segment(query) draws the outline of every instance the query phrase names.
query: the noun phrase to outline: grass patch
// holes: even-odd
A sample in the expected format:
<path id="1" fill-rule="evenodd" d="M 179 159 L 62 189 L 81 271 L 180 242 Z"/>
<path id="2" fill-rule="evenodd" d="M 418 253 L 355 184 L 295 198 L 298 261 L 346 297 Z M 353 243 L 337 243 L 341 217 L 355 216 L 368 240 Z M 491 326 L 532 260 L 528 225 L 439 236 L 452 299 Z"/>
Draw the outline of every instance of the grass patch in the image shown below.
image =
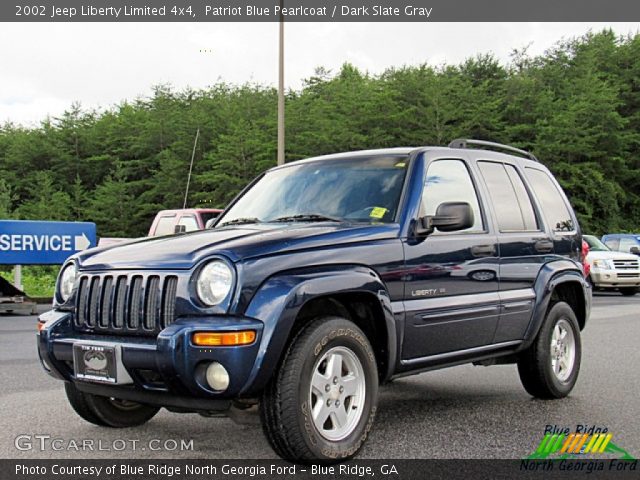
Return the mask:
<path id="1" fill-rule="evenodd" d="M 60 268 L 59 266 L 22 266 L 22 277 L 23 289 L 28 296 L 33 297 L 51 297 L 54 295 L 56 279 Z M 0 268 L 0 275 L 13 284 L 13 268 L 4 266 Z"/>

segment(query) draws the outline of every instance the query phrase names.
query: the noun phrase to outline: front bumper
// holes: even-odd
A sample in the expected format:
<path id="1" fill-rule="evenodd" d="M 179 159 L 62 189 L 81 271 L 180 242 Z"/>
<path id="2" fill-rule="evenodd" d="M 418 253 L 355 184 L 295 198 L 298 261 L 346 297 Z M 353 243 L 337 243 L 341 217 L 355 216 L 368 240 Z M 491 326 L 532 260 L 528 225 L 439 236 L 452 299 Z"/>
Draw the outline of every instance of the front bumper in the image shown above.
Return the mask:
<path id="1" fill-rule="evenodd" d="M 53 310 L 40 316 L 40 322 L 45 322 L 38 335 L 38 351 L 43 366 L 53 377 L 72 382 L 82 391 L 177 409 L 192 410 L 223 410 L 228 408 L 231 399 L 242 397 L 242 393 L 248 389 L 257 369 L 263 326 L 262 322 L 250 318 L 222 316 L 190 317 L 179 317 L 156 337 L 116 336 L 101 334 L 88 334 L 75 331 L 72 326 L 73 313 Z M 73 364 L 73 345 L 77 342 L 106 342 L 120 345 L 122 363 L 134 382 L 121 386 L 83 381 L 75 378 Z M 256 340 L 251 345 L 228 347 L 199 347 L 191 342 L 192 332 L 235 331 L 256 330 Z M 206 367 L 212 360 L 220 363 L 229 371 L 230 380 L 229 387 L 223 392 L 215 392 L 206 384 L 204 372 Z"/>
<path id="2" fill-rule="evenodd" d="M 631 271 L 606 270 L 592 267 L 590 274 L 592 282 L 596 287 L 601 288 L 633 287 L 635 286 L 640 287 L 640 271 L 629 270 Z"/>

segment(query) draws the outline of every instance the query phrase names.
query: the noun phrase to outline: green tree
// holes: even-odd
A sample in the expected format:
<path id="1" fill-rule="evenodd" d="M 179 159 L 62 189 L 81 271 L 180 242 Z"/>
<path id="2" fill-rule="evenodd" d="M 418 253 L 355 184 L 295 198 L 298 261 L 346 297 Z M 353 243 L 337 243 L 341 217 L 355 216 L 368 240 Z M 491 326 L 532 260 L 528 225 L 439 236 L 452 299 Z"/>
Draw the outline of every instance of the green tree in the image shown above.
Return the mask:
<path id="1" fill-rule="evenodd" d="M 12 194 L 10 185 L 4 179 L 0 178 L 0 219 L 7 219 L 11 218 L 12 204 L 14 198 Z"/>
<path id="2" fill-rule="evenodd" d="M 98 227 L 98 235 L 106 237 L 124 237 L 136 235 L 143 235 L 149 226 L 139 225 L 135 216 L 136 208 L 131 195 L 121 167 L 117 167 L 114 173 L 108 175 L 103 183 L 96 188 L 89 202 L 85 220 L 95 222 Z"/>
<path id="3" fill-rule="evenodd" d="M 72 218 L 71 203 L 71 199 L 67 193 L 56 188 L 51 173 L 46 171 L 35 172 L 32 182 L 27 188 L 29 200 L 21 204 L 15 211 L 15 217 L 19 219 L 38 220 L 68 220 Z"/>

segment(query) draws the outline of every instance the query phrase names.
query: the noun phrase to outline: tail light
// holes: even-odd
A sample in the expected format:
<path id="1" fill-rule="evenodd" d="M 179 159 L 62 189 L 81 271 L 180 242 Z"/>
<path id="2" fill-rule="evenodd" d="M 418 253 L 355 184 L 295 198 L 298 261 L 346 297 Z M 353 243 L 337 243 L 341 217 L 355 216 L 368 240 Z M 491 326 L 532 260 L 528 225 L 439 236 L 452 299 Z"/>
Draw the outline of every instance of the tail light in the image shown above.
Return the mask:
<path id="1" fill-rule="evenodd" d="M 587 260 L 587 256 L 589 252 L 589 247 L 586 241 L 582 240 L 581 257 L 581 261 L 583 268 L 583 273 L 586 279 L 589 276 L 591 267 Z"/>

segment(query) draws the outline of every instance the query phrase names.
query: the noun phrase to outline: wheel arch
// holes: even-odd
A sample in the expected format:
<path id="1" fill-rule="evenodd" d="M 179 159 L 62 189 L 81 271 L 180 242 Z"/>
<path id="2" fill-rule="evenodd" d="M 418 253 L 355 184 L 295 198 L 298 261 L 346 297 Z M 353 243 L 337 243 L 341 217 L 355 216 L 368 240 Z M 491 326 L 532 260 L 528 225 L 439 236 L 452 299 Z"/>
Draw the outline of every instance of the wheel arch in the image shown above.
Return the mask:
<path id="1" fill-rule="evenodd" d="M 567 302 L 576 315 L 580 329 L 584 329 L 589 318 L 591 305 L 591 289 L 581 270 L 578 265 L 567 259 L 547 263 L 541 270 L 534 287 L 536 298 L 531 321 L 525 335 L 525 339 L 519 350 L 525 349 L 532 344 L 540 329 L 550 306 L 559 301 Z"/>
<path id="2" fill-rule="evenodd" d="M 357 265 L 341 265 L 329 269 L 289 272 L 271 277 L 261 285 L 251 301 L 244 315 L 263 321 L 265 326 L 258 355 L 246 386 L 242 391 L 242 395 L 253 395 L 262 390 L 275 371 L 289 342 L 315 317 L 336 315 L 349 319 L 364 331 L 373 347 L 381 381 L 388 379 L 394 370 L 397 356 L 397 336 L 389 296 L 384 284 L 376 272 L 369 268 Z"/>

